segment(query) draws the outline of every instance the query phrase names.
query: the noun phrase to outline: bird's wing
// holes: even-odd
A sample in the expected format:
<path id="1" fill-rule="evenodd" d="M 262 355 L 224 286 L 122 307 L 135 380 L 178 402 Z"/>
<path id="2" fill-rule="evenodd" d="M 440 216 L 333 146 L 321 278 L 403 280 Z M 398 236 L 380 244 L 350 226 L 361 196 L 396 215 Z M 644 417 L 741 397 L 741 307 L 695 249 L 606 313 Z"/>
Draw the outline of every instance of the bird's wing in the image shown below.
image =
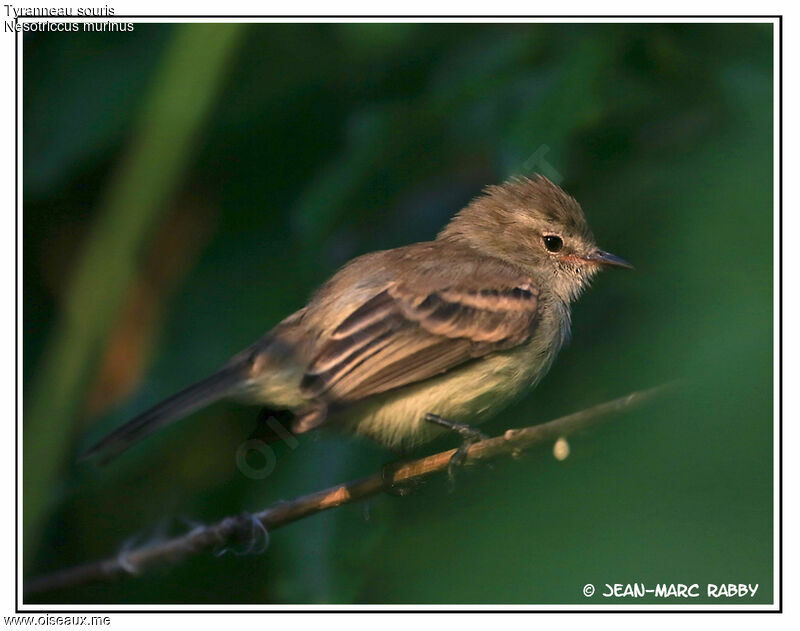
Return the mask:
<path id="1" fill-rule="evenodd" d="M 393 283 L 359 307 L 335 329 L 310 363 L 301 385 L 305 395 L 329 402 L 348 403 L 433 377 L 475 358 L 524 343 L 530 338 L 538 320 L 539 289 L 529 281 L 499 277 L 473 278 L 460 284 L 423 289 L 403 283 Z"/>

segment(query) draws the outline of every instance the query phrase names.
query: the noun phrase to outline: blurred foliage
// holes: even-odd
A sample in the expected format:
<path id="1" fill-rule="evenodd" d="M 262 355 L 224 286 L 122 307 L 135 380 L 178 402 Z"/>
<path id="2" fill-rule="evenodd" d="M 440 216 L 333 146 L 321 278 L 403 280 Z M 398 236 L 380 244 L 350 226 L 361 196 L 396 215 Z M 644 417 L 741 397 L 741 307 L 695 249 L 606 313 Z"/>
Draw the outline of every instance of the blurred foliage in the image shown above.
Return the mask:
<path id="1" fill-rule="evenodd" d="M 489 432 L 539 422 L 642 387 L 682 377 L 686 385 L 673 399 L 571 440 L 571 456 L 559 463 L 546 448 L 522 459 L 462 473 L 452 494 L 443 479 L 431 481 L 406 498 L 386 497 L 324 513 L 274 532 L 266 554 L 202 556 L 164 573 L 37 597 L 41 602 L 202 603 L 608 603 L 581 595 L 584 583 L 758 582 L 757 603 L 771 602 L 773 537 L 772 26 L 752 24 L 256 24 L 245 31 L 167 208 L 137 260 L 138 270 L 82 394 L 80 409 L 59 411 L 57 484 L 23 500 L 52 507 L 27 575 L 118 553 L 127 546 L 362 475 L 396 456 L 368 443 L 333 435 L 301 437 L 298 449 L 277 446 L 277 468 L 264 480 L 247 479 L 236 467 L 235 452 L 255 426 L 256 409 L 223 403 L 194 416 L 101 469 L 74 463 L 74 454 L 127 417 L 212 370 L 304 302 L 309 292 L 351 256 L 429 238 L 483 186 L 519 172 L 548 171 L 582 202 L 600 245 L 633 261 L 637 271 L 604 274 L 573 309 L 573 340 L 538 389 L 486 426 Z M 133 34 L 25 34 L 22 120 L 24 125 L 24 385 L 26 405 L 49 357 L 51 334 L 69 296 L 72 262 L 82 252 L 126 149 L 137 142 L 135 125 L 176 25 L 137 24 Z M 36 420 L 25 415 L 23 441 L 52 439 L 31 432 Z M 26 459 L 24 477 L 40 464 Z"/>
<path id="2" fill-rule="evenodd" d="M 112 184 L 71 275 L 64 295 L 62 311 L 30 399 L 24 460 L 37 464 L 26 471 L 23 490 L 27 498 L 24 508 L 25 552 L 36 543 L 49 492 L 63 460 L 63 448 L 70 438 L 70 423 L 85 398 L 85 386 L 122 305 L 133 289 L 142 246 L 173 188 L 183 174 L 197 129 L 201 127 L 220 80 L 225 63 L 242 25 L 188 25 L 178 28 L 155 79 L 139 118 L 130 147 Z"/>

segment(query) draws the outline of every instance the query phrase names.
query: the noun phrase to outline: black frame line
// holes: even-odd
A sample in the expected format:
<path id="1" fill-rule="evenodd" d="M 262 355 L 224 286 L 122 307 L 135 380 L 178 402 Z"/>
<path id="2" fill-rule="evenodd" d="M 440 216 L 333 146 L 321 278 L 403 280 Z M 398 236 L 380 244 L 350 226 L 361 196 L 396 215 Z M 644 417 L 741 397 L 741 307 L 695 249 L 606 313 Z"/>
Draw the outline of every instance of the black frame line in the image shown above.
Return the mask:
<path id="1" fill-rule="evenodd" d="M 778 481 L 778 574 L 777 609 L 722 608 L 718 609 L 632 609 L 630 605 L 610 605 L 600 608 L 560 609 L 375 609 L 330 608 L 298 609 L 283 608 L 271 609 L 62 609 L 20 609 L 19 596 L 19 449 L 20 445 L 19 390 L 19 205 L 19 48 L 20 32 L 15 29 L 15 91 L 15 203 L 15 446 L 15 596 L 14 611 L 18 614 L 243 614 L 261 613 L 276 614 L 294 613 L 317 614 L 346 613 L 378 614 L 405 613 L 440 614 L 473 613 L 496 614 L 500 613 L 533 614 L 564 613 L 591 614 L 655 614 L 660 613 L 683 614 L 717 614 L 730 613 L 753 614 L 783 614 L 784 569 L 783 564 L 783 15 L 688 15 L 684 14 L 630 15 L 623 14 L 555 15 L 540 14 L 530 15 L 429 15 L 377 14 L 317 15 L 243 14 L 239 15 L 199 14 L 182 15 L 170 14 L 114 15 L 106 16 L 14 16 L 14 25 L 21 20 L 94 19 L 108 21 L 124 18 L 169 18 L 284 19 L 307 20 L 325 18 L 391 19 L 396 18 L 443 19 L 576 19 L 620 18 L 629 19 L 770 19 L 777 20 L 778 42 L 778 154 L 777 158 L 778 178 L 778 329 Z"/>

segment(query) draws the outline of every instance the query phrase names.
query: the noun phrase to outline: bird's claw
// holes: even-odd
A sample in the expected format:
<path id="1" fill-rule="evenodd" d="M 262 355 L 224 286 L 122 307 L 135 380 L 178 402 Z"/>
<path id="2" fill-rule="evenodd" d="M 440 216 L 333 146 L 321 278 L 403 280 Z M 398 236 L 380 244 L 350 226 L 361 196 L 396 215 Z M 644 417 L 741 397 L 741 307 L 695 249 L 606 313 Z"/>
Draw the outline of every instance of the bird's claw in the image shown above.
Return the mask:
<path id="1" fill-rule="evenodd" d="M 455 473 L 459 467 L 463 466 L 466 461 L 469 449 L 474 444 L 488 438 L 484 433 L 469 425 L 449 420 L 438 415 L 429 413 L 425 417 L 425 421 L 438 425 L 459 434 L 463 439 L 462 443 L 451 457 L 448 464 L 448 477 L 452 489 L 455 481 Z"/>

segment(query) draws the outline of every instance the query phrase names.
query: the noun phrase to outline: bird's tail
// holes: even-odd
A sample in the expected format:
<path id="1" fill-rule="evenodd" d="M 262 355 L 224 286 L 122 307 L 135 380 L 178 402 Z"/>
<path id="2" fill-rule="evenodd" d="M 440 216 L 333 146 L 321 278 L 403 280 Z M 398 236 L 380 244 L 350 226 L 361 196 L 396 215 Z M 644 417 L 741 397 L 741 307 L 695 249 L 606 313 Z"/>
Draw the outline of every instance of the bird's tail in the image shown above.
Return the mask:
<path id="1" fill-rule="evenodd" d="M 243 380 L 243 365 L 233 364 L 225 367 L 208 377 L 188 387 L 163 401 L 129 421 L 100 440 L 83 455 L 82 459 L 102 455 L 101 463 L 107 462 L 154 432 L 165 426 L 177 421 L 194 411 L 222 398 L 236 390 Z"/>

